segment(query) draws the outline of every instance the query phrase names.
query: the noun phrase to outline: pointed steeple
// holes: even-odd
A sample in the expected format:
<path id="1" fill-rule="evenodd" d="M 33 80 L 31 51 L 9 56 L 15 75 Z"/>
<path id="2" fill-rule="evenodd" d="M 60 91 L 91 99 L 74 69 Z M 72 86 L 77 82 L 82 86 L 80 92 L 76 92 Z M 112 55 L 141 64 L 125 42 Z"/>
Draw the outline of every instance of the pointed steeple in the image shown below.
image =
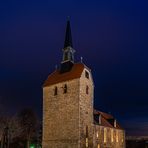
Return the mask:
<path id="1" fill-rule="evenodd" d="M 69 47 L 67 46 L 73 47 L 72 40 L 71 30 L 69 17 L 68 16 L 67 23 L 66 32 L 65 37 L 64 48 Z"/>
<path id="2" fill-rule="evenodd" d="M 73 66 L 74 62 L 74 56 L 75 50 L 73 48 L 72 39 L 71 30 L 69 17 L 67 21 L 66 32 L 64 45 L 63 52 L 63 58 L 61 64 L 60 72 L 62 73 L 70 71 Z"/>

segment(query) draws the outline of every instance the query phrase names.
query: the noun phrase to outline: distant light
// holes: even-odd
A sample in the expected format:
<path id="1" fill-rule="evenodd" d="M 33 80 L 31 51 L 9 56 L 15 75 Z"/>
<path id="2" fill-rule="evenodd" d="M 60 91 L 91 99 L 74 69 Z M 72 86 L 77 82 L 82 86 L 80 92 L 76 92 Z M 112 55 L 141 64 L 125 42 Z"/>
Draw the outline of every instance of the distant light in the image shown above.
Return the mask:
<path id="1" fill-rule="evenodd" d="M 31 143 L 30 148 L 35 148 L 35 146 L 36 145 L 32 144 Z"/>

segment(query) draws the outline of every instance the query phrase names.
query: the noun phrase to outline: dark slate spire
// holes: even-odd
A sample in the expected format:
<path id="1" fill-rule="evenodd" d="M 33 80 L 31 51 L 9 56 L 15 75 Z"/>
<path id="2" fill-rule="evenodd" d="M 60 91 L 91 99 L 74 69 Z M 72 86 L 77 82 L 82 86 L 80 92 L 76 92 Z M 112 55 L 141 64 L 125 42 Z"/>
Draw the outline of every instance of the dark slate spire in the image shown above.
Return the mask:
<path id="1" fill-rule="evenodd" d="M 72 40 L 71 31 L 70 22 L 68 18 L 67 22 L 66 33 L 64 46 L 63 51 L 63 59 L 61 63 L 60 72 L 60 73 L 64 73 L 70 71 L 72 68 L 74 64 L 74 56 L 75 50 L 73 49 Z"/>
<path id="2" fill-rule="evenodd" d="M 66 32 L 65 39 L 64 48 L 69 47 L 67 46 L 73 47 L 72 40 L 71 30 L 69 16 L 67 22 Z"/>

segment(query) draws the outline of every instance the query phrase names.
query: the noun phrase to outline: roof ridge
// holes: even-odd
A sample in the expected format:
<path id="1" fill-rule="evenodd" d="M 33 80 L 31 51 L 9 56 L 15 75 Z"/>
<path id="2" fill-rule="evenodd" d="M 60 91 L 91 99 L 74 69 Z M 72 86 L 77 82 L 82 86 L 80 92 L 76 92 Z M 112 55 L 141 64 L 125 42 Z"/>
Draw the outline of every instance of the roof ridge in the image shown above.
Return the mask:
<path id="1" fill-rule="evenodd" d="M 49 86 L 55 84 L 69 80 L 75 79 L 76 78 L 80 78 L 85 66 L 84 65 L 83 63 L 75 63 L 70 71 L 64 73 L 60 73 L 59 70 L 56 70 L 49 75 L 45 81 L 43 85 L 43 87 Z"/>

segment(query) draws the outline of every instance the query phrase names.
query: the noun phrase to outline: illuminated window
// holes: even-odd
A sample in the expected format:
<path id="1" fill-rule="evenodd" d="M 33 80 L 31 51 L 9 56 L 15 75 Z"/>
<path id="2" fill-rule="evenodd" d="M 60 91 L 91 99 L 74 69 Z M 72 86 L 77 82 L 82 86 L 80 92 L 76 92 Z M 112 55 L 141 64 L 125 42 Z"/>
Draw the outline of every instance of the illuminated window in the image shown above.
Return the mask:
<path id="1" fill-rule="evenodd" d="M 124 141 L 124 133 L 122 131 L 122 144 Z"/>
<path id="2" fill-rule="evenodd" d="M 86 147 L 88 147 L 88 126 L 86 126 Z"/>
<path id="3" fill-rule="evenodd" d="M 100 144 L 99 143 L 97 148 L 100 148 Z"/>
<path id="4" fill-rule="evenodd" d="M 108 129 L 104 128 L 104 143 L 108 142 L 107 141 L 107 130 Z"/>
<path id="5" fill-rule="evenodd" d="M 64 93 L 67 93 L 67 85 L 65 83 L 64 88 Z"/>
<path id="6" fill-rule="evenodd" d="M 111 130 L 111 142 L 115 141 L 114 140 L 114 132 L 112 128 Z"/>
<path id="7" fill-rule="evenodd" d="M 58 90 L 56 86 L 54 89 L 54 95 L 57 95 Z"/>
<path id="8" fill-rule="evenodd" d="M 89 79 L 89 74 L 86 70 L 85 73 L 85 77 Z"/>
<path id="9" fill-rule="evenodd" d="M 88 147 L 88 138 L 86 138 L 86 147 Z"/>
<path id="10" fill-rule="evenodd" d="M 116 142 L 119 142 L 118 131 L 116 129 Z"/>
<path id="11" fill-rule="evenodd" d="M 96 133 L 96 136 L 98 139 L 99 135 L 98 130 Z"/>
<path id="12" fill-rule="evenodd" d="M 87 84 L 86 89 L 86 94 L 89 94 L 89 88 Z"/>

